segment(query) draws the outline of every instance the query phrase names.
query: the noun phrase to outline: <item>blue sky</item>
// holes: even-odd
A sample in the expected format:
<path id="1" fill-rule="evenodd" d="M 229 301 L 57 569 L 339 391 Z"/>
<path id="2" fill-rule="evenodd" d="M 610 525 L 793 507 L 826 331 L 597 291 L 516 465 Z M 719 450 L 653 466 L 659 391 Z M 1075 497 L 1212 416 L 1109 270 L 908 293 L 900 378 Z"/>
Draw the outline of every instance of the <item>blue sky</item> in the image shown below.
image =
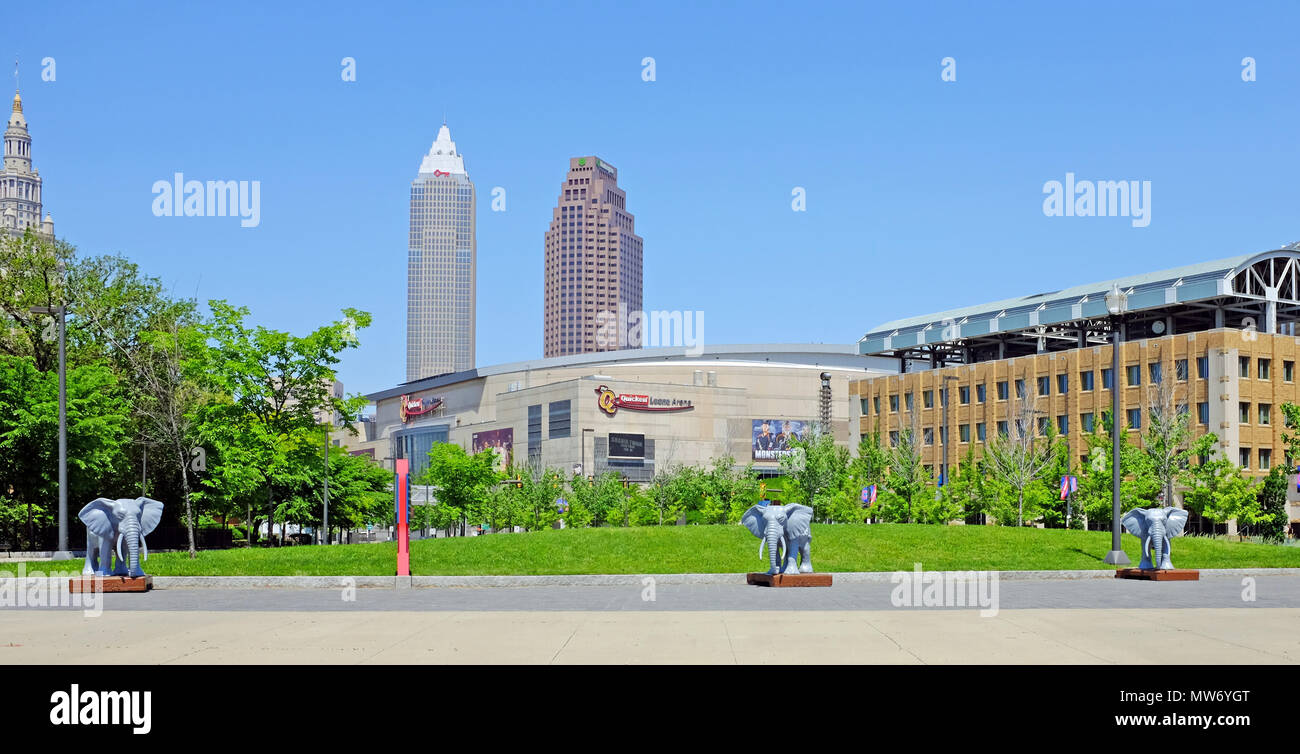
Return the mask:
<path id="1" fill-rule="evenodd" d="M 88 253 L 123 253 L 183 295 L 246 304 L 260 324 L 302 333 L 355 306 L 375 316 L 340 371 L 349 392 L 382 390 L 403 380 L 409 184 L 445 115 L 478 190 L 478 364 L 485 365 L 541 356 L 543 238 L 570 156 L 597 154 L 617 167 L 643 242 L 646 309 L 704 310 L 706 342 L 852 342 L 885 320 L 1270 248 L 1300 239 L 1300 51 L 1294 36 L 1300 11 L 1295 3 L 1092 3 L 1074 10 L 1054 3 L 314 3 L 301 5 L 227 2 L 212 4 L 18 3 L 1 33 L 1 51 L 23 62 L 22 90 L 36 161 L 59 235 Z M 151 186 L 179 171 L 196 180 L 260 180 L 261 225 L 243 229 L 236 218 L 155 218 Z M 1045 217 L 1043 185 L 1069 172 L 1079 179 L 1151 181 L 1151 223 L 1142 229 L 1118 217 Z M 357 82 L 341 81 L 342 58 L 356 58 Z M 1242 57 L 1256 59 L 1257 81 L 1242 82 Z M 491 211 L 490 191 L 505 188 L 507 211 Z M 956 82 L 941 81 L 942 58 L 956 59 Z M 793 188 L 806 190 L 807 211 L 791 211 Z M 642 58 L 655 57 L 656 81 L 642 81 Z M 55 82 L 39 78 L 44 57 L 55 58 Z"/>

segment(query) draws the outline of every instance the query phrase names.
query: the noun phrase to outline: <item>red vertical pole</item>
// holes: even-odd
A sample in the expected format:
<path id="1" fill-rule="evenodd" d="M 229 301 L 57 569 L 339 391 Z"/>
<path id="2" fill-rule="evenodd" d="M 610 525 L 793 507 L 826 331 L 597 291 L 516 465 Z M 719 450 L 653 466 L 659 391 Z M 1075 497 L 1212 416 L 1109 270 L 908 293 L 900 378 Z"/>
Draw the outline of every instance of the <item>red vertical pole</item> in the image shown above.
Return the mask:
<path id="1" fill-rule="evenodd" d="M 408 459 L 396 459 L 395 464 L 397 480 L 396 484 L 397 506 L 396 529 L 398 545 L 397 564 L 397 576 L 410 576 L 409 560 L 409 510 L 408 489 L 409 463 Z"/>

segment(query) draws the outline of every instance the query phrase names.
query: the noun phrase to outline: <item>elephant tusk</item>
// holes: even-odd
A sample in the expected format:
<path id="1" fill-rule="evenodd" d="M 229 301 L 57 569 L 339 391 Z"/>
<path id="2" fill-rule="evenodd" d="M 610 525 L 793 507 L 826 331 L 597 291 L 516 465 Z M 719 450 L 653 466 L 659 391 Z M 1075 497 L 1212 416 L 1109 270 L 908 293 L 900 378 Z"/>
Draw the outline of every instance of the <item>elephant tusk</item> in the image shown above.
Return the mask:
<path id="1" fill-rule="evenodd" d="M 758 556 L 761 561 L 763 553 L 765 543 L 765 538 L 760 538 L 760 546 L 758 552 Z"/>
<path id="2" fill-rule="evenodd" d="M 115 543 L 115 549 L 119 560 L 126 560 L 123 556 L 121 546 L 124 534 L 124 532 L 120 532 Z"/>
<path id="3" fill-rule="evenodd" d="M 147 544 L 145 539 L 142 535 L 140 538 L 140 545 L 142 557 L 142 561 L 147 561 L 148 557 L 147 548 Z"/>

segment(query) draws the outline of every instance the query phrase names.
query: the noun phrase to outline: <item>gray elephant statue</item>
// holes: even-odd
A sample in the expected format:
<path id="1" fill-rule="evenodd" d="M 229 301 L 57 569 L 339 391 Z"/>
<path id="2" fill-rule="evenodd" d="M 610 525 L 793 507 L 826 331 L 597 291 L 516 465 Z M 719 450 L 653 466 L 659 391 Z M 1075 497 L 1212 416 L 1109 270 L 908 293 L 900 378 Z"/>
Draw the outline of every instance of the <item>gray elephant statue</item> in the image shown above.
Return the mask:
<path id="1" fill-rule="evenodd" d="M 143 497 L 133 499 L 116 499 L 98 498 L 82 508 L 78 515 L 87 528 L 86 560 L 82 575 L 120 575 L 134 578 L 145 576 L 140 566 L 141 560 L 148 560 L 145 536 L 154 530 L 160 522 L 163 506 L 161 502 Z M 110 568 L 114 551 L 117 557 L 114 567 Z"/>
<path id="2" fill-rule="evenodd" d="M 760 539 L 759 557 L 762 557 L 764 545 L 769 549 L 769 575 L 788 572 L 813 573 L 810 552 L 812 508 L 804 505 L 794 504 L 787 505 L 771 504 L 765 501 L 748 509 L 742 517 L 741 522 L 750 532 Z M 778 567 L 783 560 L 784 566 Z"/>
<path id="3" fill-rule="evenodd" d="M 1170 539 L 1181 535 L 1188 519 L 1188 513 L 1184 510 L 1167 507 L 1148 509 L 1135 509 L 1124 515 L 1121 521 L 1126 530 L 1142 540 L 1142 558 L 1138 568 L 1144 570 L 1169 570 L 1173 568 L 1170 558 Z M 1153 567 L 1153 562 L 1160 564 Z"/>

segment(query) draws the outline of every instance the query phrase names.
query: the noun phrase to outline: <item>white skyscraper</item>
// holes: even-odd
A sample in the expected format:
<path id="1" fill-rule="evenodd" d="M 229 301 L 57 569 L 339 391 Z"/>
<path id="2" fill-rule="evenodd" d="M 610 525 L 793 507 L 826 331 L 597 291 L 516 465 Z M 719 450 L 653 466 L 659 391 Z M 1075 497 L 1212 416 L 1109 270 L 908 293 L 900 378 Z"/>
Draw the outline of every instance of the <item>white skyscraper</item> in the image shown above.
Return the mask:
<path id="1" fill-rule="evenodd" d="M 472 369 L 475 364 L 475 296 L 476 274 L 475 189 L 465 169 L 463 160 L 444 122 L 411 187 L 407 307 L 407 381 L 446 373 Z"/>

